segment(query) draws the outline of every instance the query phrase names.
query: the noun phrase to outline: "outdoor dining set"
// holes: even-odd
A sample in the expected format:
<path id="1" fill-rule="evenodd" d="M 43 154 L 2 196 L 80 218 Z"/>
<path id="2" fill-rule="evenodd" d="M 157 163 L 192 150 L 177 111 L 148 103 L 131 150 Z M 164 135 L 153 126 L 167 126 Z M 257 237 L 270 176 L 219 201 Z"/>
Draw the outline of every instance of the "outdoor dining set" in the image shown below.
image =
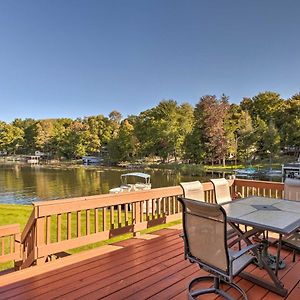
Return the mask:
<path id="1" fill-rule="evenodd" d="M 183 209 L 183 234 L 185 258 L 196 264 L 212 275 L 195 278 L 191 281 L 188 288 L 189 299 L 194 299 L 198 296 L 209 293 L 214 293 L 220 295 L 226 299 L 233 299 L 224 286 L 228 285 L 235 290 L 246 300 L 247 296 L 243 289 L 233 281 L 237 275 L 256 284 L 268 289 L 283 297 L 287 295 L 287 290 L 278 276 L 278 270 L 286 268 L 286 263 L 280 256 L 282 247 L 287 247 L 293 251 L 293 262 L 296 258 L 296 252 L 300 250 L 300 180 L 287 178 L 284 184 L 284 193 L 282 199 L 259 196 L 254 196 L 237 199 L 233 199 L 229 183 L 225 178 L 211 179 L 214 189 L 215 203 L 206 203 L 202 184 L 198 181 L 180 183 L 183 190 L 183 197 L 179 198 Z M 247 271 L 247 267 L 253 263 L 265 270 L 268 276 L 259 276 Z M 276 252 L 273 256 L 268 250 L 270 245 L 276 246 Z M 205 282 L 207 287 L 202 287 Z"/>

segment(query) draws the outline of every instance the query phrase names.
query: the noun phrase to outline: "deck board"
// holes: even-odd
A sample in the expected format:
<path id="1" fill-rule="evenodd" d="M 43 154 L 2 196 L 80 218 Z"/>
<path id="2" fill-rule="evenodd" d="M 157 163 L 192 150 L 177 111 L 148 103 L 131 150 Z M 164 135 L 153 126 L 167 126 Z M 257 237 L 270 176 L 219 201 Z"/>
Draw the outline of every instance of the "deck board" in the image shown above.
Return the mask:
<path id="1" fill-rule="evenodd" d="M 61 266 L 53 269 L 50 262 L 49 267 L 43 266 L 45 272 L 21 279 L 22 272 L 28 275 L 28 270 L 17 272 L 14 280 L 10 278 L 7 284 L 0 287 L 0 299 L 103 299 L 187 299 L 186 289 L 189 281 L 193 278 L 207 273 L 196 266 L 183 259 L 183 243 L 179 235 L 180 231 L 175 229 L 164 229 L 154 233 L 158 237 L 150 239 L 133 239 L 113 244 L 124 248 L 78 261 L 64 266 L 64 258 L 60 259 Z M 281 255 L 287 263 L 287 267 L 279 272 L 279 276 L 289 291 L 288 300 L 300 299 L 300 258 L 297 254 L 297 260 L 293 264 L 291 252 L 283 248 Z M 249 300 L 265 299 L 284 299 L 275 294 L 244 279 L 238 277 L 234 280 L 247 292 Z M 267 276 L 265 271 L 250 264 L 248 271 L 263 277 Z M 215 295 L 210 295 L 204 299 L 220 299 Z M 13 276 L 9 274 L 0 277 L 5 283 L 6 276 Z M 42 267 L 33 267 L 32 271 Z M 237 298 L 237 294 L 232 293 Z"/>

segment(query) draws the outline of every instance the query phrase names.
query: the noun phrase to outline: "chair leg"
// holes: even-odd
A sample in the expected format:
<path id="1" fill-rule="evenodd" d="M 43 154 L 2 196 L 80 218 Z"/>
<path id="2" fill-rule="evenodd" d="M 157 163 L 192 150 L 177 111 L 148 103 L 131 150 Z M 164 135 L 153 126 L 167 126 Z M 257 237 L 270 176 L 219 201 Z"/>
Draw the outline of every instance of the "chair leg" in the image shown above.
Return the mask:
<path id="1" fill-rule="evenodd" d="M 189 300 L 195 300 L 197 296 L 207 294 L 213 293 L 219 295 L 228 300 L 232 300 L 236 299 L 234 298 L 229 294 L 224 291 L 224 290 L 220 289 L 220 283 L 223 283 L 228 285 L 238 291 L 242 297 L 242 299 L 246 300 L 248 299 L 246 293 L 236 284 L 232 282 L 231 283 L 224 281 L 220 279 L 216 276 L 202 276 L 204 277 L 199 277 L 192 280 L 189 285 L 188 290 L 188 296 Z M 204 281 L 211 281 L 213 279 L 214 283 L 213 287 L 208 288 L 204 289 L 192 290 L 193 286 L 197 283 Z"/>
<path id="2" fill-rule="evenodd" d="M 297 250 L 293 249 L 293 257 L 292 261 L 295 262 L 296 256 L 296 251 Z"/>

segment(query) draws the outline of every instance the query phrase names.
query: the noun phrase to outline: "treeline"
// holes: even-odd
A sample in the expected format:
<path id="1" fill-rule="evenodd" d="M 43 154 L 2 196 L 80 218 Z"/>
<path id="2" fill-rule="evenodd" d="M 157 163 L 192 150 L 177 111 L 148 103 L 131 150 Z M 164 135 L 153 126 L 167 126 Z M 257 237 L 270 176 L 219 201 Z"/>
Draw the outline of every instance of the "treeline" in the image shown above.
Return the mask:
<path id="1" fill-rule="evenodd" d="M 147 157 L 160 157 L 164 162 L 172 159 L 176 161 L 181 160 L 198 163 L 212 163 L 221 162 L 225 163 L 226 159 L 248 161 L 254 157 L 272 157 L 284 149 L 292 149 L 297 151 L 300 147 L 300 93 L 295 95 L 288 99 L 282 99 L 278 93 L 272 92 L 263 92 L 251 98 L 244 98 L 240 104 L 229 104 L 228 97 L 223 95 L 219 98 L 213 95 L 202 96 L 195 107 L 187 103 L 179 105 L 173 100 L 163 100 L 157 106 L 142 112 L 137 116 L 132 115 L 123 120 L 120 112 L 114 111 L 107 117 L 100 115 L 73 120 L 68 118 L 40 120 L 26 119 L 16 119 L 11 123 L 0 122 L 0 151 L 10 154 L 30 154 L 37 150 L 48 154 L 54 158 L 65 158 L 70 159 L 79 158 L 85 155 L 97 155 L 101 153 L 107 153 L 107 157 L 111 162 L 130 161 Z"/>

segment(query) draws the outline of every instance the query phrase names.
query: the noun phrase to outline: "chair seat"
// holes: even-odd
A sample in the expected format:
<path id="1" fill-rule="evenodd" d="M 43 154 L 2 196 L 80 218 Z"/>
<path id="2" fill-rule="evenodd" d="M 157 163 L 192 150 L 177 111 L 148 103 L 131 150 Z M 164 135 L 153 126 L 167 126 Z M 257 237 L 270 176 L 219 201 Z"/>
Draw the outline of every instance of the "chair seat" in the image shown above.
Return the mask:
<path id="1" fill-rule="evenodd" d="M 247 254 L 244 254 L 235 260 L 233 262 L 233 266 L 232 275 L 234 276 L 238 275 L 241 271 L 242 270 L 244 269 L 246 265 L 250 264 L 255 258 L 253 255 L 249 254 L 245 253 Z M 231 256 L 234 252 L 233 251 L 229 249 L 229 253 Z"/>
<path id="2" fill-rule="evenodd" d="M 282 241 L 287 244 L 298 250 L 300 250 L 300 232 L 296 232 L 289 235 L 285 236 L 283 236 Z"/>

